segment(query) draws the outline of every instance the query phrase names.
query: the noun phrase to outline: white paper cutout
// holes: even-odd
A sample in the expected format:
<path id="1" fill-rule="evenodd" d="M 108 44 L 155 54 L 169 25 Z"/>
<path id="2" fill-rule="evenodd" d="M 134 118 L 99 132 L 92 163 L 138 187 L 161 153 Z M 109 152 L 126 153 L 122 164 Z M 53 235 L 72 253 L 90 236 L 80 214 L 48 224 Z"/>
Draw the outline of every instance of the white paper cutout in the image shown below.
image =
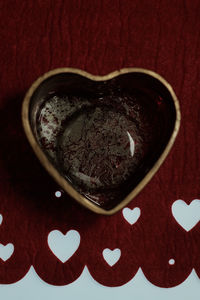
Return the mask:
<path id="1" fill-rule="evenodd" d="M 174 217 L 178 224 L 180 224 L 187 232 L 194 228 L 200 220 L 200 200 L 196 199 L 195 199 L 188 205 L 182 200 L 178 200 L 173 203 L 172 208 L 172 213 Z"/>
<path id="2" fill-rule="evenodd" d="M 14 245 L 10 243 L 9 243 L 6 245 L 0 244 L 0 257 L 4 262 L 8 260 L 12 255 L 14 251 Z"/>
<path id="3" fill-rule="evenodd" d="M 62 193 L 60 191 L 56 191 L 55 194 L 56 197 L 59 198 L 61 197 Z"/>
<path id="4" fill-rule="evenodd" d="M 169 264 L 172 265 L 176 264 L 175 263 L 175 260 L 173 258 L 169 260 Z"/>
<path id="5" fill-rule="evenodd" d="M 75 300 L 79 299 L 96 300 L 112 300 L 110 299 L 119 300 L 134 300 L 132 299 L 143 300 L 149 299 L 158 300 L 173 300 L 171 299 L 180 300 L 199 300 L 200 290 L 200 281 L 194 269 L 192 271 L 186 280 L 182 283 L 175 287 L 169 288 L 158 287 L 149 282 L 140 268 L 134 277 L 127 283 L 118 287 L 109 287 L 102 285 L 95 280 L 90 273 L 87 267 L 85 266 L 83 271 L 79 278 L 70 284 L 62 286 L 56 286 L 48 284 L 39 277 L 32 265 L 28 272 L 20 281 L 10 284 L 0 285 L 1 300 L 11 300 L 15 299 L 26 300 L 44 299 L 53 300 L 57 299 L 62 300 Z"/>
<path id="6" fill-rule="evenodd" d="M 103 255 L 104 259 L 111 267 L 116 264 L 119 260 L 121 255 L 121 250 L 118 248 L 117 248 L 113 250 L 112 250 L 108 248 L 107 248 L 103 250 Z"/>
<path id="7" fill-rule="evenodd" d="M 79 233 L 75 230 L 71 230 L 66 233 L 65 235 L 61 232 L 58 230 L 54 230 L 49 233 L 48 238 L 48 244 L 50 248 L 53 253 L 60 261 L 64 263 L 76 252 L 79 247 L 80 243 L 80 237 Z"/>
<path id="8" fill-rule="evenodd" d="M 141 212 L 140 208 L 136 207 L 132 209 L 125 207 L 127 208 L 124 208 L 122 212 L 123 216 L 127 222 L 131 225 L 135 224 L 138 220 L 141 214 Z"/>

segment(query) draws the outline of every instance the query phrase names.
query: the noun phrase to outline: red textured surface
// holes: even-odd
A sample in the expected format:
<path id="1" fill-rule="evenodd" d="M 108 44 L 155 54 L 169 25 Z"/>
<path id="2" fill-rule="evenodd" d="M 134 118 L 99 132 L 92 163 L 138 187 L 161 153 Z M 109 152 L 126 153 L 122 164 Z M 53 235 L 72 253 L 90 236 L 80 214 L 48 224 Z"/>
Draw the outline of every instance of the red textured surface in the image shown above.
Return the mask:
<path id="1" fill-rule="evenodd" d="M 86 263 L 93 277 L 100 283 L 110 286 L 122 285 L 132 278 L 141 266 L 146 277 L 155 285 L 166 287 L 174 286 L 186 279 L 193 267 L 200 277 L 200 252 L 199 224 L 188 233 L 177 224 L 171 213 L 171 205 L 177 198 L 189 203 L 200 195 L 200 157 L 198 146 L 200 139 L 199 131 L 200 105 L 200 54 L 200 1 L 194 1 L 147 1 L 142 0 L 132 1 L 83 0 L 75 1 L 4 1 L 0 1 L 0 35 L 1 39 L 0 50 L 0 135 L 1 139 L 0 152 L 0 212 L 3 216 L 3 221 L 0 227 L 0 244 L 13 243 L 15 248 L 13 255 L 6 262 L 0 261 L 0 283 L 10 283 L 21 279 L 29 269 L 30 265 L 34 266 L 40 277 L 49 283 L 58 285 L 67 284 L 79 277 Z M 58 187 L 43 169 L 31 151 L 22 129 L 20 115 L 22 99 L 28 87 L 37 77 L 50 69 L 64 66 L 78 67 L 94 74 L 104 74 L 123 67 L 142 67 L 154 70 L 166 78 L 172 85 L 180 101 L 182 116 L 181 129 L 172 151 L 159 171 L 139 195 L 130 203 L 129 208 L 140 207 L 141 215 L 137 223 L 132 226 L 125 221 L 121 212 L 111 217 L 98 216 L 81 207 L 67 196 L 57 199 L 54 194 Z M 59 261 L 48 248 L 47 241 L 48 233 L 56 228 L 64 233 L 71 229 L 79 231 L 81 238 L 80 246 L 76 253 L 64 264 Z M 122 255 L 118 263 L 111 268 L 103 259 L 102 252 L 104 248 L 121 248 Z M 173 267 L 168 264 L 169 258 L 174 258 L 176 262 Z"/>

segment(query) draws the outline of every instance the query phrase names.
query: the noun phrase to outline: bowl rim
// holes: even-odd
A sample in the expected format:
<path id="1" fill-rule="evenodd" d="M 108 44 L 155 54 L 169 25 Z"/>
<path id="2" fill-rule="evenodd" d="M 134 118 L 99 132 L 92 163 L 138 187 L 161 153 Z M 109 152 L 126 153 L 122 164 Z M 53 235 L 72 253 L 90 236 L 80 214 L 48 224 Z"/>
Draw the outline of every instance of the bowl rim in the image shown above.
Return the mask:
<path id="1" fill-rule="evenodd" d="M 180 127 L 181 115 L 179 102 L 175 93 L 171 86 L 162 76 L 155 72 L 144 68 L 125 68 L 114 71 L 106 75 L 94 75 L 80 69 L 68 67 L 64 68 L 59 68 L 51 70 L 42 75 L 35 81 L 33 83 L 25 95 L 22 106 L 22 123 L 27 138 L 32 148 L 42 165 L 60 186 L 73 198 L 87 208 L 96 213 L 106 215 L 111 215 L 122 209 L 124 207 L 141 191 L 154 175 L 156 173 L 167 156 L 173 145 Z M 106 81 L 119 76 L 119 75 L 131 73 L 140 73 L 148 75 L 156 79 L 164 85 L 169 92 L 173 100 L 174 106 L 176 113 L 176 117 L 172 134 L 164 150 L 153 166 L 143 178 L 125 198 L 113 208 L 109 210 L 104 209 L 86 198 L 77 192 L 71 185 L 58 171 L 51 163 L 37 142 L 30 125 L 29 118 L 29 111 L 31 98 L 36 90 L 40 85 L 44 81 L 48 78 L 63 73 L 72 73 L 80 75 L 93 81 Z"/>

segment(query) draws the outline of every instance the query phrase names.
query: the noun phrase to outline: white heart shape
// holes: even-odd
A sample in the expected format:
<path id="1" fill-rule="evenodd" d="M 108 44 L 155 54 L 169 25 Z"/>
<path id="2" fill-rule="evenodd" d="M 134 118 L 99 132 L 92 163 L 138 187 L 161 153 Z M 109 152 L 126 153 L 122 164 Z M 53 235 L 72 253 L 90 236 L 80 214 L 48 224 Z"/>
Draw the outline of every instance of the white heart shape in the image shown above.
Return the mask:
<path id="1" fill-rule="evenodd" d="M 64 263 L 71 257 L 72 257 L 79 247 L 80 243 L 80 237 L 79 233 L 75 230 L 71 230 L 66 233 L 65 235 L 61 232 L 58 230 L 54 230 L 49 233 L 48 238 L 48 243 L 49 247 L 54 254 L 60 261 Z"/>
<path id="2" fill-rule="evenodd" d="M 172 208 L 172 213 L 175 219 L 187 232 L 191 230 L 194 226 L 195 227 L 200 220 L 200 201 L 199 199 L 195 199 L 188 205 L 182 200 L 178 200 L 173 203 Z"/>
<path id="3" fill-rule="evenodd" d="M 141 212 L 140 208 L 136 207 L 135 208 L 131 210 L 132 209 L 125 207 L 127 208 L 124 208 L 122 212 L 123 216 L 128 223 L 132 225 L 137 222 L 141 214 Z"/>
<path id="4" fill-rule="evenodd" d="M 10 243 L 6 245 L 0 244 L 0 257 L 3 261 L 7 261 L 12 255 L 14 251 L 14 245 Z"/>
<path id="5" fill-rule="evenodd" d="M 0 224 L 1 226 L 3 219 L 3 217 L 0 213 Z"/>
<path id="6" fill-rule="evenodd" d="M 117 263 L 120 258 L 121 254 L 121 250 L 119 248 L 115 248 L 117 249 L 112 250 L 108 248 L 107 248 L 103 250 L 103 255 L 104 259 L 111 267 Z"/>

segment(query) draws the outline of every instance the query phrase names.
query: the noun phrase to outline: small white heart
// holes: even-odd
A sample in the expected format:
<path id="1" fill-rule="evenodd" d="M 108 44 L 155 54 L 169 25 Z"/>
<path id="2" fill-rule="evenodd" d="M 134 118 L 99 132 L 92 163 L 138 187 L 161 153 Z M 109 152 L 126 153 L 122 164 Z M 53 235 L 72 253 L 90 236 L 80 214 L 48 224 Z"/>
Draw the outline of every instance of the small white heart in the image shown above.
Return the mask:
<path id="1" fill-rule="evenodd" d="M 109 250 L 111 249 L 107 248 L 103 250 L 103 255 L 104 259 L 111 267 L 117 263 L 120 258 L 121 254 L 121 250 L 118 248 L 117 248 L 113 250 Z"/>
<path id="2" fill-rule="evenodd" d="M 187 232 L 191 230 L 194 226 L 195 227 L 200 220 L 200 200 L 196 199 L 195 199 L 188 205 L 182 200 L 178 200 L 173 203 L 172 208 L 172 213 L 175 219 Z"/>
<path id="3" fill-rule="evenodd" d="M 1 226 L 3 219 L 3 217 L 0 213 L 0 224 Z"/>
<path id="4" fill-rule="evenodd" d="M 125 207 L 127 208 L 124 208 L 122 212 L 123 216 L 128 223 L 132 225 L 137 222 L 141 214 L 141 212 L 140 208 L 136 207 L 135 208 L 131 210 L 132 209 Z"/>
<path id="5" fill-rule="evenodd" d="M 51 250 L 54 254 L 60 261 L 64 263 L 71 257 L 72 257 L 79 247 L 80 243 L 80 237 L 79 233 L 75 230 L 71 230 L 66 233 L 65 235 L 61 232 L 58 230 L 54 230 L 49 233 L 48 238 L 48 244 Z"/>
<path id="6" fill-rule="evenodd" d="M 12 255 L 14 251 L 14 245 L 10 243 L 6 245 L 0 244 L 0 257 L 3 261 L 7 261 Z"/>

